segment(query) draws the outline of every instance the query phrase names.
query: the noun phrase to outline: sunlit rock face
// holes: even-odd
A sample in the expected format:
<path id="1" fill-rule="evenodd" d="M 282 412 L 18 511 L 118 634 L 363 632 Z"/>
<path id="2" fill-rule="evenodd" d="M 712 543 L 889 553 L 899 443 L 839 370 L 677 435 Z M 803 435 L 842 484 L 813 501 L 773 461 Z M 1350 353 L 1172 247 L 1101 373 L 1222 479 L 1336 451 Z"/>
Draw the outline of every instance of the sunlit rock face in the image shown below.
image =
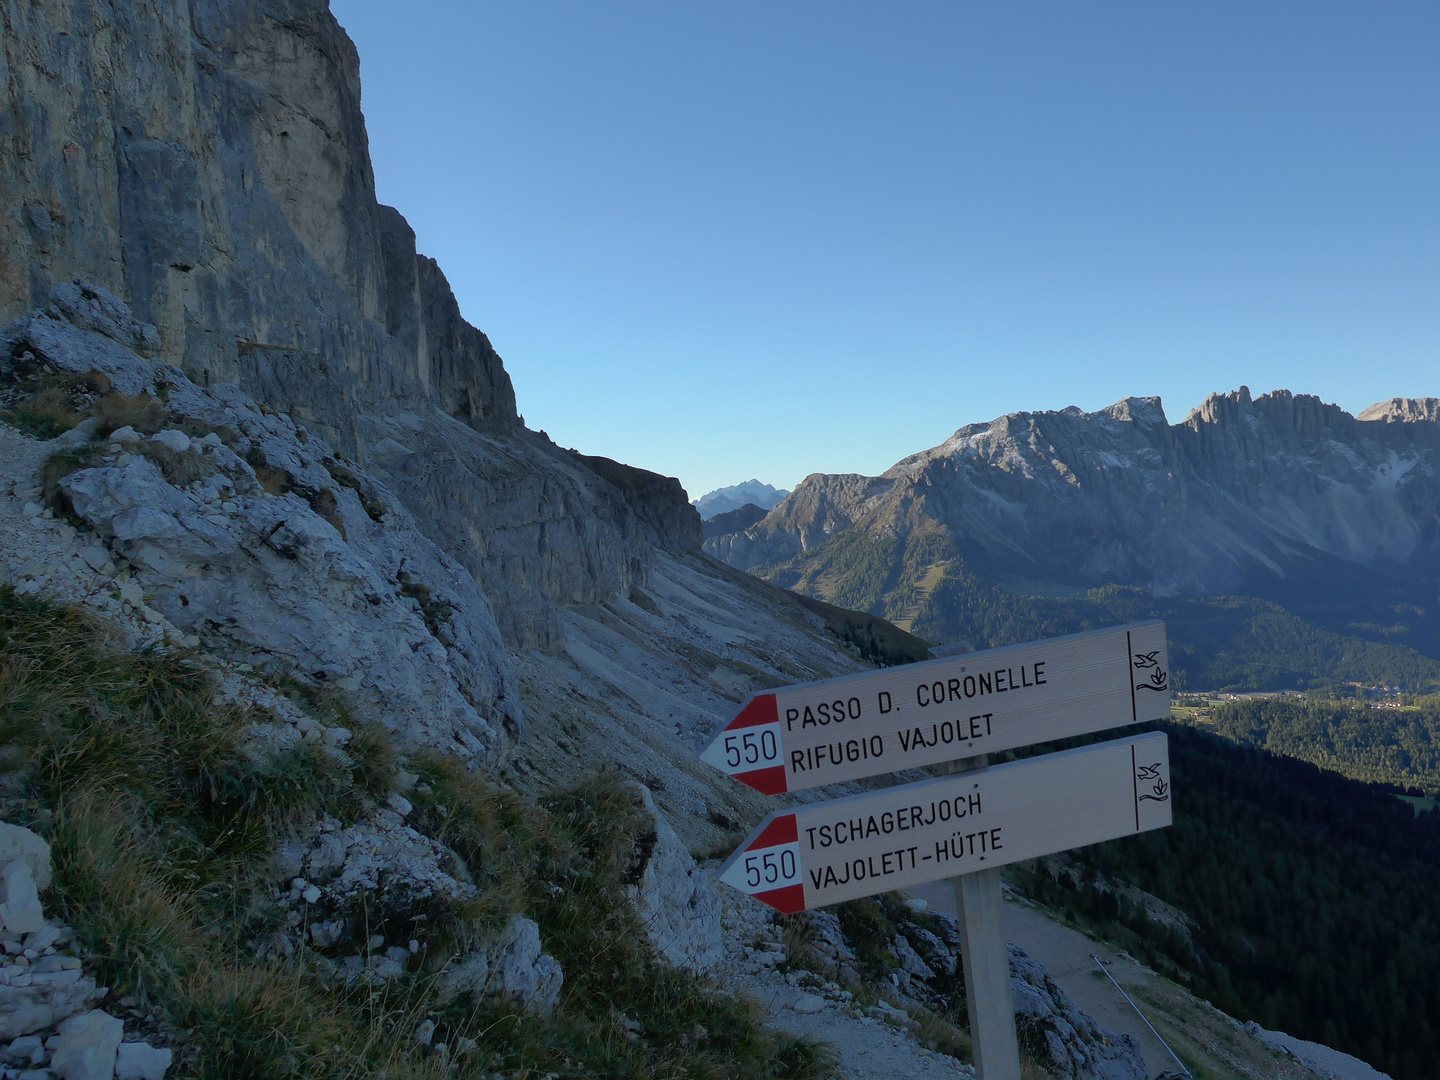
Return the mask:
<path id="1" fill-rule="evenodd" d="M 440 748 L 479 765 L 497 767 L 523 731 L 516 681 L 489 602 L 464 569 L 435 545 L 390 490 L 283 414 L 261 408 L 233 383 L 199 387 L 173 366 L 131 351 L 148 334 L 116 297 L 80 281 L 56 286 L 54 303 L 15 319 L 0 338 L 6 362 L 100 378 L 116 398 L 151 402 L 146 431 L 124 424 L 91 443 L 95 418 L 55 441 L 81 456 L 55 484 L 80 533 L 42 554 L 42 562 L 74 561 L 70 548 L 88 543 L 92 564 L 129 567 L 115 586 L 146 619 L 223 657 L 342 689 L 366 718 L 389 727 L 401 744 Z"/>
<path id="2" fill-rule="evenodd" d="M 603 602 L 643 583 L 648 550 L 691 551 L 700 544 L 700 524 L 677 481 L 565 452 L 523 426 L 508 373 L 485 335 L 465 321 L 440 267 L 416 251 L 415 235 L 398 211 L 377 203 L 361 106 L 359 61 L 354 46 L 321 0 L 191 0 L 183 2 L 40 0 L 9 13 L 0 73 L 11 89 L 0 115 L 7 152 L 0 156 L 0 245 L 0 324 L 51 302 L 52 285 L 81 277 L 122 298 L 140 322 L 158 330 L 151 354 L 180 368 L 199 387 L 228 382 L 307 427 L 386 481 L 423 525 L 485 588 L 509 644 L 559 648 L 557 604 Z"/>
<path id="3" fill-rule="evenodd" d="M 902 460 L 880 477 L 815 474 L 749 531 L 706 541 L 706 549 L 746 569 L 795 557 L 852 525 L 880 536 L 902 536 L 922 526 L 941 524 L 964 555 L 991 572 L 1032 581 L 1084 585 L 1116 583 L 1144 586 L 1158 593 L 1224 593 L 1256 573 L 1283 574 L 1288 566 L 1317 554 L 1365 565 L 1435 557 L 1440 530 L 1440 413 L 1434 400 L 1393 400 L 1353 416 L 1312 396 L 1279 391 L 1253 399 L 1245 389 L 1211 396 L 1181 423 L 1169 425 L 1158 398 L 1129 398 L 1098 412 L 1017 413 L 960 429 L 942 445 Z"/>

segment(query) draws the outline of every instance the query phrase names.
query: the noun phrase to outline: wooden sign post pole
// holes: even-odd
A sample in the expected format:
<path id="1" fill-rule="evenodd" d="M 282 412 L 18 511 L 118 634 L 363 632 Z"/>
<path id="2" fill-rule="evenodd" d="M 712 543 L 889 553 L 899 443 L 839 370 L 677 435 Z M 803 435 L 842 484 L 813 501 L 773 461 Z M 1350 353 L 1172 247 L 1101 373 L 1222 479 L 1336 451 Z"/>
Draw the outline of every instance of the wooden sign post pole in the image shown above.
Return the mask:
<path id="1" fill-rule="evenodd" d="M 1002 923 L 1001 871 L 997 866 L 952 878 L 961 937 L 963 969 L 976 1080 L 1020 1080 L 1017 1036 L 1007 950 Z M 959 773 L 985 767 L 988 755 L 950 763 L 949 772 Z"/>
<path id="2" fill-rule="evenodd" d="M 989 767 L 989 753 L 1169 717 L 1170 685 L 1163 622 L 1154 621 L 978 653 L 955 652 L 932 661 L 755 694 L 702 752 L 700 759 L 758 790 L 773 795 L 915 767 L 944 765 L 953 775 L 780 810 L 769 814 L 720 869 L 720 880 L 782 912 L 790 913 L 949 878 L 955 889 L 972 1044 L 978 1080 L 1020 1080 L 1018 1045 L 1005 936 L 1000 865 L 1169 826 L 1171 818 L 1168 742 L 1157 731 Z"/>

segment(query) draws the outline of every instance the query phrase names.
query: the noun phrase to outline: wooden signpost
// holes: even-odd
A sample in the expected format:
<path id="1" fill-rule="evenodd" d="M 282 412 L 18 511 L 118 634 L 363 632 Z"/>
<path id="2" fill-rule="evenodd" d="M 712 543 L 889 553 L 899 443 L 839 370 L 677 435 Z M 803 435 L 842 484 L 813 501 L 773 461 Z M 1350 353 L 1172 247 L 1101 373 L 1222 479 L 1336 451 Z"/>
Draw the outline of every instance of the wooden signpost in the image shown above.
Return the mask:
<path id="1" fill-rule="evenodd" d="M 947 878 L 954 879 L 977 1080 L 1019 1080 L 1019 1062 L 1006 947 L 1002 934 L 999 866 L 1166 826 L 1172 822 L 1168 746 L 1164 733 L 1153 732 L 995 766 L 985 766 L 990 752 L 1169 717 L 1170 691 L 1163 622 L 1153 621 L 793 687 L 753 696 L 701 754 L 701 759 L 762 792 L 774 794 L 927 765 L 947 764 L 952 775 L 773 812 L 721 868 L 719 879 L 783 912 L 791 913 Z"/>
<path id="2" fill-rule="evenodd" d="M 1163 733 L 1152 733 L 775 812 L 764 820 L 722 868 L 719 879 L 783 912 L 791 913 L 947 878 L 1167 826 L 1171 823 L 1167 737 Z"/>
<path id="3" fill-rule="evenodd" d="M 700 755 L 704 761 L 764 793 L 777 794 L 918 767 L 1169 717 L 1171 700 L 1163 621 L 1150 622 L 962 655 L 781 689 L 753 696 Z"/>

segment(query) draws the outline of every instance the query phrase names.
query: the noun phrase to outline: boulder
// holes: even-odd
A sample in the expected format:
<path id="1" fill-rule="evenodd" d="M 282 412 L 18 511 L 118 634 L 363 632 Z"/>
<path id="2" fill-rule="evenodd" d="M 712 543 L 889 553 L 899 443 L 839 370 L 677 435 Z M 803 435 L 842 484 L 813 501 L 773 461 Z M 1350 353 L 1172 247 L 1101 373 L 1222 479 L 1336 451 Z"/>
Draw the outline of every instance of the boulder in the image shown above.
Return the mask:
<path id="1" fill-rule="evenodd" d="M 0 822 L 0 866 L 19 860 L 26 862 L 30 867 L 36 889 L 42 894 L 49 887 L 52 877 L 52 869 L 50 848 L 47 842 L 31 830 L 10 823 Z"/>
<path id="2" fill-rule="evenodd" d="M 1149 1075 L 1135 1039 L 1129 1035 L 1119 1035 L 1102 1028 L 1094 1017 L 1074 1004 L 1064 989 L 1050 977 L 1044 966 L 1014 944 L 1008 945 L 1012 989 L 1017 1025 L 1023 1042 L 1037 1049 L 1040 1065 L 1059 1080 L 1147 1080 Z"/>
<path id="3" fill-rule="evenodd" d="M 65 1080 L 111 1080 L 116 1071 L 117 1054 L 123 1034 L 123 1022 L 100 1010 L 93 1010 L 68 1019 L 58 1027 L 58 1041 L 50 1067 L 51 1071 Z"/>
<path id="4" fill-rule="evenodd" d="M 155 1048 L 144 1042 L 120 1043 L 116 1057 L 114 1074 L 117 1080 L 162 1080 L 172 1061 L 172 1051 L 168 1048 Z"/>
<path id="5" fill-rule="evenodd" d="M 36 964 L 30 972 L 12 977 L 6 969 L 0 968 L 0 1042 L 6 1042 L 22 1036 L 52 1028 L 59 1022 L 84 1011 L 101 992 L 92 978 L 86 976 L 77 968 L 61 968 L 54 970 L 39 970 L 42 965 Z"/>
<path id="6" fill-rule="evenodd" d="M 87 326 L 114 323 L 126 305 L 99 287 L 77 285 L 94 309 L 75 316 L 76 304 L 32 311 L 6 330 L 7 340 L 59 371 L 101 373 L 121 394 L 162 396 L 171 422 L 210 428 L 197 440 L 171 425 L 148 439 L 119 427 L 126 451 L 93 459 L 61 481 L 64 496 L 91 536 L 92 557 L 119 556 L 133 564 L 125 602 L 172 638 L 196 637 L 220 655 L 287 671 L 347 691 L 363 717 L 387 724 L 407 744 L 426 744 L 483 765 L 498 765 L 523 728 L 516 684 L 491 606 L 471 574 L 430 540 L 394 494 L 285 416 L 263 409 L 231 383 L 198 386 L 172 365 L 141 357 Z"/>
<path id="7" fill-rule="evenodd" d="M 724 956 L 721 905 L 712 877 L 702 872 L 656 806 L 648 788 L 636 784 L 642 803 L 652 822 L 653 842 L 630 890 L 631 899 L 642 919 L 651 945 L 672 965 L 699 973 L 711 968 Z"/>
<path id="8" fill-rule="evenodd" d="M 45 925 L 44 916 L 31 866 L 26 861 L 16 860 L 4 865 L 3 872 L 5 893 L 4 912 L 5 931 L 15 935 L 35 933 L 43 929 Z"/>
<path id="9" fill-rule="evenodd" d="M 500 939 L 485 948 L 475 950 L 465 959 L 447 969 L 441 979 L 440 996 L 442 1001 L 449 1001 L 467 993 L 477 997 L 497 997 L 525 1012 L 543 1016 L 549 1015 L 557 1005 L 563 982 L 563 973 L 556 959 L 543 953 L 537 923 L 518 914 L 511 919 Z"/>

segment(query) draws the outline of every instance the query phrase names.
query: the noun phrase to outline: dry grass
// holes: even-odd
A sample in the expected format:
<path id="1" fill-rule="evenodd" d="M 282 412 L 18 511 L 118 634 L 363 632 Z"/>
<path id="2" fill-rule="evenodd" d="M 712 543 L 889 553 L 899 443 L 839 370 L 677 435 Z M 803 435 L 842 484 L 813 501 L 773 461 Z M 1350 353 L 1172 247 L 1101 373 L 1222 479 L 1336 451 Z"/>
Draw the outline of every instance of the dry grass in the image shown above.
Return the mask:
<path id="1" fill-rule="evenodd" d="M 965 1062 L 971 1062 L 973 1054 L 972 1043 L 967 1031 L 959 1025 L 959 1018 L 945 1018 L 932 1013 L 926 1013 L 916 1017 L 918 1028 L 915 1034 L 918 1042 L 932 1050 L 949 1055 Z"/>
<path id="2" fill-rule="evenodd" d="M 165 426 L 165 407 L 148 394 L 133 396 L 114 393 L 105 396 L 97 402 L 92 412 L 100 421 L 100 436 L 108 436 L 114 431 L 127 426 L 142 434 L 154 434 Z"/>
<path id="3" fill-rule="evenodd" d="M 416 756 L 413 824 L 454 849 L 482 892 L 477 903 L 403 915 L 426 919 L 428 950 L 383 986 L 337 983 L 302 948 L 287 962 L 259 960 L 253 944 L 287 928 L 287 911 L 271 898 L 265 871 L 277 840 L 322 810 L 349 821 L 392 785 L 395 757 L 387 739 L 357 723 L 336 694 L 275 679 L 329 724 L 341 720 L 355 731 L 348 767 L 305 746 L 257 762 L 238 749 L 250 716 L 216 703 L 206 671 L 183 654 L 108 654 L 86 617 L 0 589 L 0 766 L 6 772 L 4 815 L 48 836 L 57 868 L 46 906 L 74 926 L 91 972 L 113 992 L 138 997 L 179 1052 L 173 1077 L 394 1078 L 587 1076 L 635 1078 L 820 1078 L 834 1070 L 828 1054 L 813 1043 L 768 1033 L 743 1003 L 716 994 L 703 982 L 657 962 L 625 894 L 643 845 L 643 815 L 634 789 L 616 775 L 601 775 L 537 805 L 441 756 Z M 522 910 L 532 916 L 567 975 L 560 1009 L 547 1021 L 517 1015 L 492 1000 L 436 1000 L 434 983 L 443 964 Z M 447 1061 L 415 1044 L 411 1034 L 426 1017 L 437 1021 L 436 1043 L 475 1039 L 474 1053 Z M 621 1012 L 643 1020 L 638 1040 L 617 1019 Z"/>

